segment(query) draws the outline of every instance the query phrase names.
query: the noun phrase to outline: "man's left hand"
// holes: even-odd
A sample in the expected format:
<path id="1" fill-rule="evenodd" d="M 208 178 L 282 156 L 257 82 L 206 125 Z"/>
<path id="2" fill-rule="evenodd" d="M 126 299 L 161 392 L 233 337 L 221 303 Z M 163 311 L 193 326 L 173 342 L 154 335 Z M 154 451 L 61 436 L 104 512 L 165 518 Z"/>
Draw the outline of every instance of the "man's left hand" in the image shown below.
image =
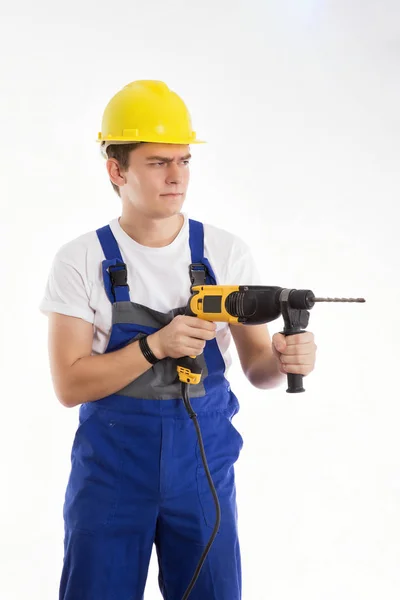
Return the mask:
<path id="1" fill-rule="evenodd" d="M 301 374 L 305 376 L 312 372 L 315 366 L 317 345 L 314 342 L 314 333 L 307 331 L 305 333 L 286 336 L 279 333 L 275 333 L 272 338 L 272 348 L 274 354 L 280 362 L 279 369 L 281 373 L 290 373 Z"/>

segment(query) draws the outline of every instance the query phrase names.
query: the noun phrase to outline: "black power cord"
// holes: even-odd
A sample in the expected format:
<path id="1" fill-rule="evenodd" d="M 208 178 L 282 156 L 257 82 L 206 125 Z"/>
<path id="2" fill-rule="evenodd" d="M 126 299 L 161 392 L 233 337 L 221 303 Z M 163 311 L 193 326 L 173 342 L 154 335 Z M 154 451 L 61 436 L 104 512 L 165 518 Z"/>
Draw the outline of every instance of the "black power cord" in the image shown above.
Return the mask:
<path id="1" fill-rule="evenodd" d="M 196 413 L 194 412 L 189 399 L 189 384 L 182 382 L 181 387 L 182 391 L 182 395 L 186 409 L 195 426 L 199 443 L 203 463 L 209 485 L 212 493 L 216 508 L 216 522 L 210 538 L 197 566 L 195 572 L 189 585 L 182 598 L 182 600 L 187 600 L 196 582 L 205 560 L 219 529 L 221 518 L 221 512 L 218 498 L 211 476 L 208 466 L 205 454 L 201 433 Z"/>

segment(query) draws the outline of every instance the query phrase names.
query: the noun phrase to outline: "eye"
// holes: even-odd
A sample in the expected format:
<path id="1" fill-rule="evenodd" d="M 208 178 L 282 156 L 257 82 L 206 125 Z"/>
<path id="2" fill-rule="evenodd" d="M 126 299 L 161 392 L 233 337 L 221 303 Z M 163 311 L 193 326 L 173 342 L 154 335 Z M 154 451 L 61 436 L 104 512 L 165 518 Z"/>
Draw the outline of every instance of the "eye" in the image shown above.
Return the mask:
<path id="1" fill-rule="evenodd" d="M 162 162 L 153 162 L 155 163 L 150 163 L 151 166 L 162 166 L 168 163 Z M 186 166 L 190 164 L 190 160 L 185 160 L 183 161 L 182 161 Z"/>

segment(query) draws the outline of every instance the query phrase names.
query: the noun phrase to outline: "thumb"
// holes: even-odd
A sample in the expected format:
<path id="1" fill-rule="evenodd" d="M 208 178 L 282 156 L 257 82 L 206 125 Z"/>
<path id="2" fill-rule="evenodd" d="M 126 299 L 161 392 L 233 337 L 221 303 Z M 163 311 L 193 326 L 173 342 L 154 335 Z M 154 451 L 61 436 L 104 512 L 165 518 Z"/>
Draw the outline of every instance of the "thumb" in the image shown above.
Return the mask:
<path id="1" fill-rule="evenodd" d="M 275 348 L 278 352 L 282 352 L 285 350 L 286 346 L 286 342 L 285 337 L 283 334 L 279 333 L 275 333 L 273 336 L 272 341 Z"/>

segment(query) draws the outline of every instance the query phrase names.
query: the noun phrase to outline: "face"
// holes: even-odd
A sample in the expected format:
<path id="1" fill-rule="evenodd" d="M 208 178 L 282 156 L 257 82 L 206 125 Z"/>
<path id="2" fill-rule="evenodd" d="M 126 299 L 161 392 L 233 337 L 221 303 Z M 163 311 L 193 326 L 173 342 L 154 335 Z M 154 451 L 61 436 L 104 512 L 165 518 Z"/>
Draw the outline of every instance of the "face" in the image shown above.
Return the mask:
<path id="1" fill-rule="evenodd" d="M 120 185 L 125 182 L 120 188 L 121 197 L 128 210 L 130 205 L 143 214 L 151 218 L 163 218 L 171 216 L 180 212 L 185 199 L 189 182 L 189 175 L 190 149 L 189 145 L 171 144 L 144 143 L 130 153 L 130 163 L 128 171 L 121 173 L 122 181 L 115 181 Z"/>

